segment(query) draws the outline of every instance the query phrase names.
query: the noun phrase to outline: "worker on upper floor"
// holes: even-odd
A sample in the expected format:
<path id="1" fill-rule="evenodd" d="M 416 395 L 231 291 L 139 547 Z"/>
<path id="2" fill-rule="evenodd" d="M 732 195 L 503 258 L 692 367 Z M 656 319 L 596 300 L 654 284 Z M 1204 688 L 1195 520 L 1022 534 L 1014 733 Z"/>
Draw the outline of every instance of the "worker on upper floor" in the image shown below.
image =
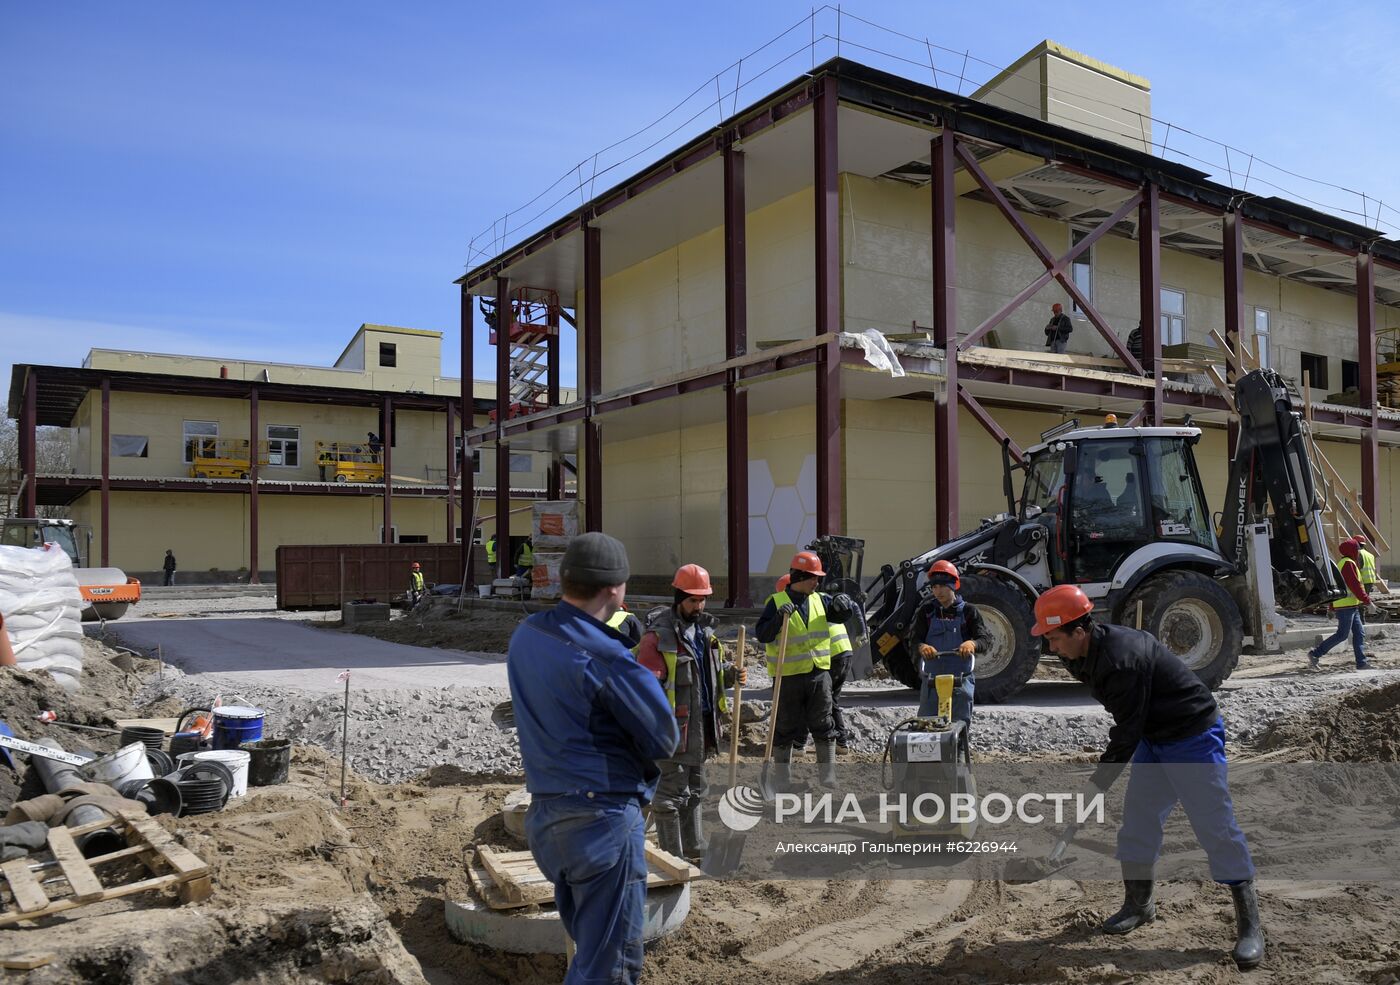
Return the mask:
<path id="1" fill-rule="evenodd" d="M 532 539 L 528 537 L 522 541 L 517 550 L 515 561 L 516 575 L 525 576 L 534 566 L 534 556 Z"/>
<path id="2" fill-rule="evenodd" d="M 411 564 L 410 581 L 408 595 L 410 609 L 416 607 L 418 603 L 426 593 L 426 586 L 420 563 L 415 561 Z"/>
<path id="3" fill-rule="evenodd" d="M 783 677 L 774 742 L 775 780 L 781 785 L 789 784 L 792 749 L 809 731 L 815 741 L 820 784 L 831 787 L 836 786 L 835 760 L 836 730 L 832 712 L 831 643 L 831 623 L 844 623 L 855 615 L 856 605 L 844 593 L 829 597 L 817 591 L 819 580 L 825 573 L 819 557 L 812 551 L 799 551 L 791 560 L 788 586 L 768 599 L 755 629 L 755 635 L 766 647 L 769 675 Z M 787 653 L 780 654 L 780 636 L 784 624 L 788 627 Z"/>
<path id="4" fill-rule="evenodd" d="M 959 593 L 961 587 L 960 574 L 956 566 L 946 560 L 939 560 L 928 569 L 927 576 L 933 599 L 917 610 L 912 625 L 912 639 L 919 641 L 916 648 L 924 681 L 919 714 L 931 714 L 937 703 L 930 681 L 938 676 L 951 674 L 954 678 L 952 713 L 954 719 L 965 723 L 970 733 L 974 702 L 976 652 L 990 648 L 992 639 L 978 608 L 966 602 Z"/>
<path id="5" fill-rule="evenodd" d="M 1054 353 L 1061 354 L 1066 352 L 1068 339 L 1073 330 L 1072 320 L 1063 311 L 1062 305 L 1057 302 L 1052 305 L 1052 315 L 1044 330 L 1046 338 L 1045 346 Z"/>
<path id="6" fill-rule="evenodd" d="M 382 439 L 375 433 L 371 431 L 367 433 L 367 443 L 372 462 L 380 462 L 383 445 Z"/>
<path id="7" fill-rule="evenodd" d="M 674 712 L 680 738 L 674 754 L 658 763 L 661 773 L 653 803 L 658 842 L 663 851 L 697 860 L 702 858 L 708 846 L 703 823 L 704 799 L 709 789 L 704 763 L 720 748 L 721 718 L 730 712 L 724 688 L 747 681 L 742 665 L 725 664 L 714 630 L 716 619 L 704 611 L 712 589 L 708 571 L 697 564 L 685 564 L 676 571 L 672 584 L 674 595 L 671 606 L 658 606 L 647 614 L 645 632 L 637 652 L 639 662 L 658 677 Z"/>

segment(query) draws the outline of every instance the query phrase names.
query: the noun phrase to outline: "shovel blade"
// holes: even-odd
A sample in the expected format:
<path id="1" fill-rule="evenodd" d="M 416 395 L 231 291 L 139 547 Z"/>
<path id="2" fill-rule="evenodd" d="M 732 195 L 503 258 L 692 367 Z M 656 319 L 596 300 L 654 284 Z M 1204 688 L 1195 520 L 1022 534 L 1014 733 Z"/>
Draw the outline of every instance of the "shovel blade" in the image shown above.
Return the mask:
<path id="1" fill-rule="evenodd" d="M 721 877 L 729 875 L 736 871 L 741 864 L 746 834 L 728 830 L 713 833 L 701 865 L 704 872 L 711 877 Z"/>
<path id="2" fill-rule="evenodd" d="M 775 802 L 778 791 L 772 775 L 773 769 L 773 761 L 765 760 L 762 765 L 759 780 L 759 791 L 765 803 Z"/>

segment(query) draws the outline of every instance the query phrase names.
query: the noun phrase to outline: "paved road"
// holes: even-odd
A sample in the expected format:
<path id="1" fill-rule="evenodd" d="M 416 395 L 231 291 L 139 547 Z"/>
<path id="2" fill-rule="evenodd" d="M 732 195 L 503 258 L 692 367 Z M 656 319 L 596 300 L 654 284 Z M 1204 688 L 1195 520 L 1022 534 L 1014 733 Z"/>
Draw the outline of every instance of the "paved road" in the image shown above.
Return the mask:
<path id="1" fill-rule="evenodd" d="M 405 645 L 315 627 L 288 620 L 247 618 L 203 618 L 119 621 L 106 624 L 107 639 L 143 652 L 154 653 L 159 645 L 164 660 L 190 674 L 204 673 L 312 692 L 332 692 L 342 687 L 334 679 L 340 670 L 351 668 L 357 688 L 376 690 L 454 686 L 507 687 L 505 660 L 501 655 L 475 654 Z"/>

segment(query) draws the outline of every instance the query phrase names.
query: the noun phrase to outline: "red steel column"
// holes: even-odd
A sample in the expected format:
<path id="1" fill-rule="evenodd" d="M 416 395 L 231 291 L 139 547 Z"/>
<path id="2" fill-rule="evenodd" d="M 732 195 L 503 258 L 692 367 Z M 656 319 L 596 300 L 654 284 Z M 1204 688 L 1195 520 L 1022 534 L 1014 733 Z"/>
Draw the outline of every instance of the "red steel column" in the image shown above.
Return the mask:
<path id="1" fill-rule="evenodd" d="M 1142 351 L 1141 360 L 1144 372 L 1154 379 L 1153 395 L 1148 412 L 1150 425 L 1163 425 L 1163 376 L 1159 369 L 1161 357 L 1160 306 L 1160 220 L 1158 187 L 1149 181 L 1144 187 L 1138 216 L 1140 317 Z"/>
<path id="2" fill-rule="evenodd" d="M 931 205 L 933 316 L 934 342 L 945 349 L 945 387 L 938 393 L 935 405 L 935 530 L 938 543 L 946 542 L 959 534 L 958 409 L 958 363 L 955 216 L 956 195 L 954 181 L 956 135 L 946 124 L 942 134 L 931 141 Z"/>
<path id="3" fill-rule="evenodd" d="M 381 458 L 383 469 L 384 494 L 383 513 L 383 526 L 382 543 L 393 543 L 392 518 L 392 455 L 394 415 L 392 398 L 386 395 L 381 408 L 380 433 L 382 448 Z"/>
<path id="4" fill-rule="evenodd" d="M 36 446 L 37 414 L 37 392 L 39 380 L 37 371 L 30 369 L 25 376 L 23 397 L 19 427 L 19 455 L 23 486 L 23 517 L 34 518 L 37 514 L 37 463 Z"/>
<path id="5" fill-rule="evenodd" d="M 560 368 L 559 364 L 561 322 L 558 306 L 550 305 L 547 316 L 548 333 L 546 337 L 546 361 L 547 406 L 556 408 L 560 403 Z M 557 452 L 550 452 L 548 462 L 546 483 L 547 487 L 546 495 L 549 500 L 560 500 L 563 495 L 563 479 L 561 457 Z"/>
<path id="6" fill-rule="evenodd" d="M 816 262 L 816 335 L 841 331 L 840 209 L 839 205 L 837 119 L 838 103 L 836 80 L 827 76 L 818 81 L 818 91 L 814 107 L 814 178 Z M 842 532 L 842 465 L 840 345 L 832 342 L 823 349 L 816 366 L 816 529 L 818 536 Z"/>
<path id="7" fill-rule="evenodd" d="M 510 397 L 509 392 L 509 365 L 510 333 L 513 314 L 510 299 L 510 283 L 506 277 L 497 277 L 496 331 L 496 432 L 496 499 L 497 565 L 496 578 L 508 577 L 513 571 L 513 561 L 510 538 L 511 481 L 509 463 L 509 448 L 504 439 L 504 428 L 508 418 Z"/>
<path id="8" fill-rule="evenodd" d="M 586 401 L 583 459 L 584 475 L 584 524 L 586 532 L 602 530 L 602 467 L 601 434 L 599 426 L 593 419 L 594 402 L 601 391 L 602 337 L 601 314 L 601 256 L 600 229 L 589 225 L 584 227 L 584 285 L 585 297 L 583 317 L 584 396 Z"/>
<path id="9" fill-rule="evenodd" d="M 460 365 L 461 388 L 460 401 L 460 430 L 463 435 L 474 427 L 474 413 L 473 360 L 475 299 L 463 284 L 460 299 L 460 328 L 461 342 Z M 461 562 L 468 588 L 474 586 L 475 582 L 471 564 L 474 530 L 466 529 L 471 520 L 475 495 L 474 484 L 475 478 L 471 463 L 471 450 L 467 448 L 463 437 L 463 455 L 461 479 L 461 510 L 463 518 L 463 536 L 460 542 Z"/>
<path id="10" fill-rule="evenodd" d="M 456 484 L 456 443 L 455 439 L 457 434 L 454 401 L 449 397 L 444 400 L 445 422 L 445 453 L 446 457 L 445 482 L 447 488 L 445 517 L 446 523 L 446 543 L 452 544 L 455 540 L 455 511 L 452 498 Z M 465 527 L 470 521 L 470 516 L 463 513 L 464 536 L 470 536 L 470 531 L 465 531 Z"/>
<path id="11" fill-rule="evenodd" d="M 109 521 L 110 507 L 110 450 L 111 442 L 110 419 L 110 380 L 104 377 L 101 392 L 101 438 L 102 444 L 101 459 L 100 522 L 101 531 L 100 540 L 100 566 L 108 566 L 110 553 Z M 87 562 L 91 564 L 90 557 Z"/>
<path id="12" fill-rule="evenodd" d="M 739 370 L 729 370 L 725 389 L 726 439 L 726 510 L 728 565 L 728 596 L 725 607 L 748 607 L 752 604 L 749 585 L 748 497 L 748 441 L 747 390 L 739 385 Z M 723 212 L 725 243 L 725 310 L 726 360 L 745 354 L 747 346 L 746 225 L 746 206 L 744 172 L 744 154 L 735 148 L 732 133 L 723 154 L 724 181 Z"/>
<path id="13" fill-rule="evenodd" d="M 249 584 L 260 584 L 259 567 L 259 502 L 258 495 L 259 473 L 259 390 L 254 386 L 250 392 L 249 405 L 250 463 L 249 474 L 250 478 L 249 495 Z"/>
<path id="14" fill-rule="evenodd" d="M 1222 228 L 1224 280 L 1224 309 L 1225 337 L 1232 350 L 1236 348 L 1243 324 L 1243 224 L 1238 212 L 1226 211 L 1222 218 Z M 1238 446 L 1239 430 L 1238 416 L 1231 415 L 1228 428 L 1228 453 L 1232 459 Z"/>
<path id="15" fill-rule="evenodd" d="M 1373 259 L 1369 254 L 1359 253 L 1357 257 L 1356 278 L 1358 306 L 1357 317 L 1357 334 L 1359 381 L 1359 407 L 1370 415 L 1370 424 L 1360 435 L 1361 481 L 1360 498 L 1362 507 L 1374 524 L 1378 518 L 1379 490 L 1379 471 L 1375 300 L 1375 271 Z"/>

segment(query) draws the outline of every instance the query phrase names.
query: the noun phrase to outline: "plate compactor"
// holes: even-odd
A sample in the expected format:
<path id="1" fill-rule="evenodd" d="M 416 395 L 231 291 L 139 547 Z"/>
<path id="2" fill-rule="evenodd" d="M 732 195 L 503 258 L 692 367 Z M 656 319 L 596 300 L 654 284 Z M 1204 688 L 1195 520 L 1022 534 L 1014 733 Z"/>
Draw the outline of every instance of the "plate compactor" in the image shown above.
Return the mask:
<path id="1" fill-rule="evenodd" d="M 963 682 L 956 675 L 931 675 L 927 669 L 934 657 L 920 662 L 921 688 L 917 715 L 895 725 L 888 736 L 882 767 L 882 785 L 902 799 L 904 814 L 893 813 L 892 834 L 899 838 L 939 837 L 973 837 L 977 828 L 977 813 L 971 812 L 968 820 L 958 820 L 954 810 L 954 795 L 969 795 L 974 803 L 977 788 L 973 776 L 966 723 L 952 717 L 953 691 Z"/>

